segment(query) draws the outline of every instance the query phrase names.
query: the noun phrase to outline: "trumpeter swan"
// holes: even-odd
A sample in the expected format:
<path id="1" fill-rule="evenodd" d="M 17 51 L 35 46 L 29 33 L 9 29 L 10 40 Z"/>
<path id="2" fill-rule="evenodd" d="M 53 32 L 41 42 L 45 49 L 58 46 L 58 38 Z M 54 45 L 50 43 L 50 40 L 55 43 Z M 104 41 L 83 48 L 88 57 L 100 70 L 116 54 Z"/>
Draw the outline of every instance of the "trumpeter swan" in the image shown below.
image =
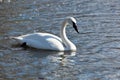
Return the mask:
<path id="1" fill-rule="evenodd" d="M 60 51 L 76 51 L 76 46 L 67 38 L 66 33 L 66 26 L 70 25 L 68 24 L 72 25 L 75 30 L 79 33 L 76 25 L 76 21 L 75 18 L 71 17 L 67 17 L 69 18 L 66 18 L 63 22 L 60 32 L 60 37 L 57 36 L 49 33 L 36 33 L 28 34 L 16 37 L 13 38 L 16 40 L 21 44 L 23 44 L 34 48 L 41 49 L 51 50 Z"/>

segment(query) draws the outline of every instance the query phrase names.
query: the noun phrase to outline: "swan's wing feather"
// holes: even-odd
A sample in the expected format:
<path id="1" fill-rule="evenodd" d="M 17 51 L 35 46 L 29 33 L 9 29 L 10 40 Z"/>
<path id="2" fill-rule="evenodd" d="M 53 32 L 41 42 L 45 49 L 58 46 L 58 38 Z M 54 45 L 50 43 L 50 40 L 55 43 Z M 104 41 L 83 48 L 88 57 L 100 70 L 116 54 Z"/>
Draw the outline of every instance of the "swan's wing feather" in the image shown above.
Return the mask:
<path id="1" fill-rule="evenodd" d="M 17 38 L 21 39 L 19 38 L 24 39 L 32 39 L 33 41 L 33 39 L 38 41 L 47 39 L 52 38 L 57 40 L 61 42 L 63 41 L 59 38 L 59 37 L 52 34 L 46 33 L 32 33 L 34 34 L 29 34 L 20 36 Z"/>
<path id="2" fill-rule="evenodd" d="M 48 49 L 52 49 L 53 50 L 54 49 L 55 50 L 60 48 L 61 49 L 65 48 L 63 46 L 62 40 L 58 37 L 52 34 L 46 33 L 33 33 L 35 34 L 31 34 L 23 35 L 15 38 L 18 39 L 21 43 L 26 42 L 27 44 L 27 45 L 35 48 Z"/>

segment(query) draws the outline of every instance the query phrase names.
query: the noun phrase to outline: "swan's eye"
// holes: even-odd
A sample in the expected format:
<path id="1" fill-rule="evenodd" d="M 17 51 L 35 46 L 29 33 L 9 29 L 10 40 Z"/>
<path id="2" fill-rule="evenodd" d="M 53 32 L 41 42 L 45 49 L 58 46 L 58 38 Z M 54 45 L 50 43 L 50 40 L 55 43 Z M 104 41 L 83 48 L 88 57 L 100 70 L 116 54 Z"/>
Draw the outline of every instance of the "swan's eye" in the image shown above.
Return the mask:
<path id="1" fill-rule="evenodd" d="M 78 28 L 77 30 L 77 26 L 73 21 L 72 24 L 73 22 L 73 26 L 77 33 L 79 33 Z"/>

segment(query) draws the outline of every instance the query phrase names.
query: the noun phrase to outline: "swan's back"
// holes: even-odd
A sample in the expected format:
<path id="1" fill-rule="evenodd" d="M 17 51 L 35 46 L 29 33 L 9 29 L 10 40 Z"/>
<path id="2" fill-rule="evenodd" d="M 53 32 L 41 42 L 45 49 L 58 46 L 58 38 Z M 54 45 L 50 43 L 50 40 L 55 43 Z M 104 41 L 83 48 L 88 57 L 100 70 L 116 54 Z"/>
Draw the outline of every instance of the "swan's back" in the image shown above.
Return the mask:
<path id="1" fill-rule="evenodd" d="M 32 33 L 34 34 L 30 34 L 19 36 L 20 37 L 16 37 L 14 38 L 20 42 L 18 43 L 22 43 L 26 42 L 27 45 L 35 48 L 42 49 L 56 50 L 60 50 L 60 51 L 64 50 L 64 47 L 61 39 L 58 37 L 52 34 L 46 33 Z"/>

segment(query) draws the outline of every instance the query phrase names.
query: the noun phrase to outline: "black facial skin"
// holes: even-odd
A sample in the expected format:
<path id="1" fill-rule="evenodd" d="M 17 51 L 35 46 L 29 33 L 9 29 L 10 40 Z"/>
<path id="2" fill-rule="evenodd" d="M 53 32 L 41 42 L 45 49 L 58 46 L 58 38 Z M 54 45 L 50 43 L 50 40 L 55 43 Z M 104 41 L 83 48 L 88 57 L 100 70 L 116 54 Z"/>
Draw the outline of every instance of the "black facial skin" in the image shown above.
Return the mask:
<path id="1" fill-rule="evenodd" d="M 77 26 L 73 21 L 73 26 L 77 33 L 79 33 L 78 28 L 77 30 Z"/>

